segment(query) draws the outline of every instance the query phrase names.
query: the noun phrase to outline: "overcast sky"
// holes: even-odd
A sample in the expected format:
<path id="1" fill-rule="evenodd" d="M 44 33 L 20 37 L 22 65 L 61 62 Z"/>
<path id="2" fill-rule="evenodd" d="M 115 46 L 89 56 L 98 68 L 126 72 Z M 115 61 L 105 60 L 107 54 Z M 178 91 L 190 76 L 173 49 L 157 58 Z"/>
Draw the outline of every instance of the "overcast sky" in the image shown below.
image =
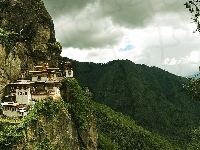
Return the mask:
<path id="1" fill-rule="evenodd" d="M 186 0 L 57 0 L 43 0 L 48 11 L 52 17 L 54 22 L 56 37 L 63 47 L 62 55 L 82 62 L 107 62 L 116 59 L 128 59 L 138 64 L 145 64 L 149 66 L 156 66 L 177 75 L 186 76 L 198 72 L 198 67 L 200 64 L 200 33 L 193 33 L 197 26 L 191 22 L 191 15 L 188 10 L 185 9 L 184 4 Z"/>

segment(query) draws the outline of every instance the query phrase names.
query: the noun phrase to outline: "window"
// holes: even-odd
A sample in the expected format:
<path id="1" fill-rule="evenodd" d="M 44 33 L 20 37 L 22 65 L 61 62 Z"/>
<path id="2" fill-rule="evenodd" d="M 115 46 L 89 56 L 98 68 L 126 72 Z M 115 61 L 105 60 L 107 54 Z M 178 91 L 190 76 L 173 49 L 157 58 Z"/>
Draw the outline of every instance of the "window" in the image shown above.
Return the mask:
<path id="1" fill-rule="evenodd" d="M 38 80 L 41 80 L 41 76 L 38 76 Z"/>
<path id="2" fill-rule="evenodd" d="M 18 95 L 22 95 L 22 92 L 18 92 Z"/>
<path id="3" fill-rule="evenodd" d="M 25 95 L 27 95 L 27 92 L 25 92 Z"/>

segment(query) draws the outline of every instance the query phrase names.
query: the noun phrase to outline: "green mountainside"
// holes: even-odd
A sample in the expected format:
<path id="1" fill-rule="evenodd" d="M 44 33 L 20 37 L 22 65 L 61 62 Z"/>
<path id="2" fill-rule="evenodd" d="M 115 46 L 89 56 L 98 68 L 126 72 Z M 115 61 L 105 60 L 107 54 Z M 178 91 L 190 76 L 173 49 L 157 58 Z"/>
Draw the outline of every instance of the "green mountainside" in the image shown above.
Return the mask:
<path id="1" fill-rule="evenodd" d="M 110 107 L 115 111 L 120 112 L 134 120 L 137 124 L 152 132 L 160 135 L 171 141 L 184 147 L 186 145 L 191 142 L 192 139 L 191 130 L 199 126 L 200 114 L 199 107 L 200 109 L 200 103 L 191 99 L 183 88 L 183 84 L 187 83 L 187 79 L 172 74 L 156 67 L 149 67 L 145 65 L 138 65 L 128 60 L 116 60 L 105 64 L 85 63 L 73 61 L 74 75 L 82 87 L 87 85 L 94 95 L 94 100 L 99 103 L 104 104 Z"/>
<path id="2" fill-rule="evenodd" d="M 117 113 L 108 107 L 94 102 L 91 99 L 91 92 L 80 87 L 76 79 L 72 78 L 63 80 L 62 93 L 63 99 L 54 100 L 50 98 L 45 99 L 37 103 L 33 111 L 28 114 L 29 115 L 22 119 L 6 119 L 1 118 L 0 123 L 0 149 L 26 149 L 51 150 L 59 149 L 63 150 L 72 149 L 74 150 L 79 149 L 97 149 L 107 150 L 107 149 L 111 150 L 143 149 L 153 149 L 158 150 L 163 149 L 167 150 L 172 149 L 179 149 L 177 146 L 173 145 L 162 137 L 148 131 L 137 125 L 134 121 L 120 113 Z M 67 87 L 70 95 L 68 102 L 66 99 L 66 91 Z M 97 139 L 96 132 L 98 132 L 98 142 Z M 96 120 L 94 123 L 94 116 Z"/>
<path id="3" fill-rule="evenodd" d="M 37 102 L 33 109 L 28 115 L 23 118 L 12 118 L 0 117 L 0 149 L 15 149 L 19 150 L 23 149 L 32 150 L 32 149 L 39 150 L 68 150 L 91 149 L 95 150 L 97 146 L 97 136 L 96 127 L 94 121 L 94 117 L 92 116 L 91 101 L 86 92 L 78 85 L 77 81 L 73 78 L 68 79 L 64 78 L 62 83 L 63 83 L 61 92 L 62 92 L 63 99 L 59 98 L 57 99 L 47 98 L 39 102 Z M 66 91 L 68 87 L 70 97 L 67 102 L 65 97 Z"/>
<path id="4" fill-rule="evenodd" d="M 11 150 L 16 149 L 41 150 L 68 149 L 77 150 L 81 149 L 94 150 L 99 149 L 108 150 L 157 149 L 162 149 L 166 150 L 171 149 L 195 149 L 199 148 L 200 134 L 200 104 L 190 98 L 182 87 L 182 84 L 187 83 L 186 79 L 174 75 L 155 67 L 148 67 L 144 65 L 137 65 L 130 61 L 126 60 L 116 60 L 106 64 L 82 63 L 76 61 L 72 61 L 75 78 L 65 78 L 62 82 L 61 93 L 63 98 L 55 100 L 51 98 L 47 98 L 36 104 L 33 110 L 25 118 L 12 118 L 0 117 L 0 149 L 6 149 Z M 4 86 L 9 82 L 16 79 L 20 73 L 31 69 L 38 63 L 43 62 L 47 62 L 54 67 L 58 65 L 61 60 L 60 54 L 62 50 L 61 45 L 56 41 L 54 27 L 52 19 L 46 10 L 42 1 L 40 0 L 29 1 L 25 0 L 0 0 L 0 88 L 0 96 L 3 95 Z M 69 60 L 65 57 L 64 60 Z"/>
<path id="5" fill-rule="evenodd" d="M 163 149 L 168 150 L 172 150 L 181 149 L 174 145 L 173 145 L 168 141 L 162 137 L 158 135 L 152 133 L 144 129 L 136 124 L 133 120 L 126 116 L 120 113 L 118 113 L 114 111 L 110 108 L 104 105 L 103 105 L 96 103 L 94 105 L 95 114 L 97 121 L 97 126 L 99 138 L 98 141 L 98 149 L 102 149 L 103 150 L 108 149 L 113 150 L 117 149 L 124 150 L 141 149 L 150 150 L 158 150 Z"/>

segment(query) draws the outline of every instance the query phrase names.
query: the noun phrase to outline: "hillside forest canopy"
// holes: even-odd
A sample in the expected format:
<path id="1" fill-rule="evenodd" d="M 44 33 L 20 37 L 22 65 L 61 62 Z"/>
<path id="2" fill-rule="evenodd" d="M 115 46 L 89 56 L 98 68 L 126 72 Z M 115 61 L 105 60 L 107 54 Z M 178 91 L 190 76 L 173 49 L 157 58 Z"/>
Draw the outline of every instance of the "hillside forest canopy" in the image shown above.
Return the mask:
<path id="1" fill-rule="evenodd" d="M 188 1 L 184 4 L 186 9 L 188 9 L 191 14 L 191 16 L 192 22 L 196 24 L 196 28 L 194 32 L 200 32 L 200 23 L 199 19 L 200 13 L 200 0 L 192 0 Z M 196 74 L 193 78 L 187 78 L 189 79 L 189 83 L 185 85 L 184 84 L 184 88 L 189 92 L 187 93 L 194 99 L 200 101 L 200 79 L 199 77 L 200 73 Z M 200 70 L 200 67 L 199 68 Z"/>

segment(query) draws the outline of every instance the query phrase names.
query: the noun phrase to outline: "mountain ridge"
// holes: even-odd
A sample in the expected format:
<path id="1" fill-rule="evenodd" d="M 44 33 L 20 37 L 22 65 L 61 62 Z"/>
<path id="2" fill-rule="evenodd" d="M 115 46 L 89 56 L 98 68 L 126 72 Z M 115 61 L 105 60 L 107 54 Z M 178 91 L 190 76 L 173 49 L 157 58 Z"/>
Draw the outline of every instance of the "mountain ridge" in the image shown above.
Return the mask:
<path id="1" fill-rule="evenodd" d="M 123 113 L 123 114 L 131 117 L 137 124 L 150 131 L 165 137 L 166 138 L 171 141 L 175 141 L 181 145 L 186 145 L 191 141 L 191 137 L 190 133 L 191 129 L 200 125 L 200 111 L 199 113 L 200 104 L 196 101 L 191 99 L 183 88 L 183 84 L 187 84 L 188 82 L 187 78 L 175 75 L 156 67 L 149 67 L 145 65 L 135 64 L 128 60 L 115 60 L 106 64 L 84 63 L 75 61 L 71 61 L 74 67 L 75 78 L 77 79 L 81 86 L 88 86 L 94 95 L 94 100 L 99 103 L 104 104 L 110 107 L 115 111 Z"/>

